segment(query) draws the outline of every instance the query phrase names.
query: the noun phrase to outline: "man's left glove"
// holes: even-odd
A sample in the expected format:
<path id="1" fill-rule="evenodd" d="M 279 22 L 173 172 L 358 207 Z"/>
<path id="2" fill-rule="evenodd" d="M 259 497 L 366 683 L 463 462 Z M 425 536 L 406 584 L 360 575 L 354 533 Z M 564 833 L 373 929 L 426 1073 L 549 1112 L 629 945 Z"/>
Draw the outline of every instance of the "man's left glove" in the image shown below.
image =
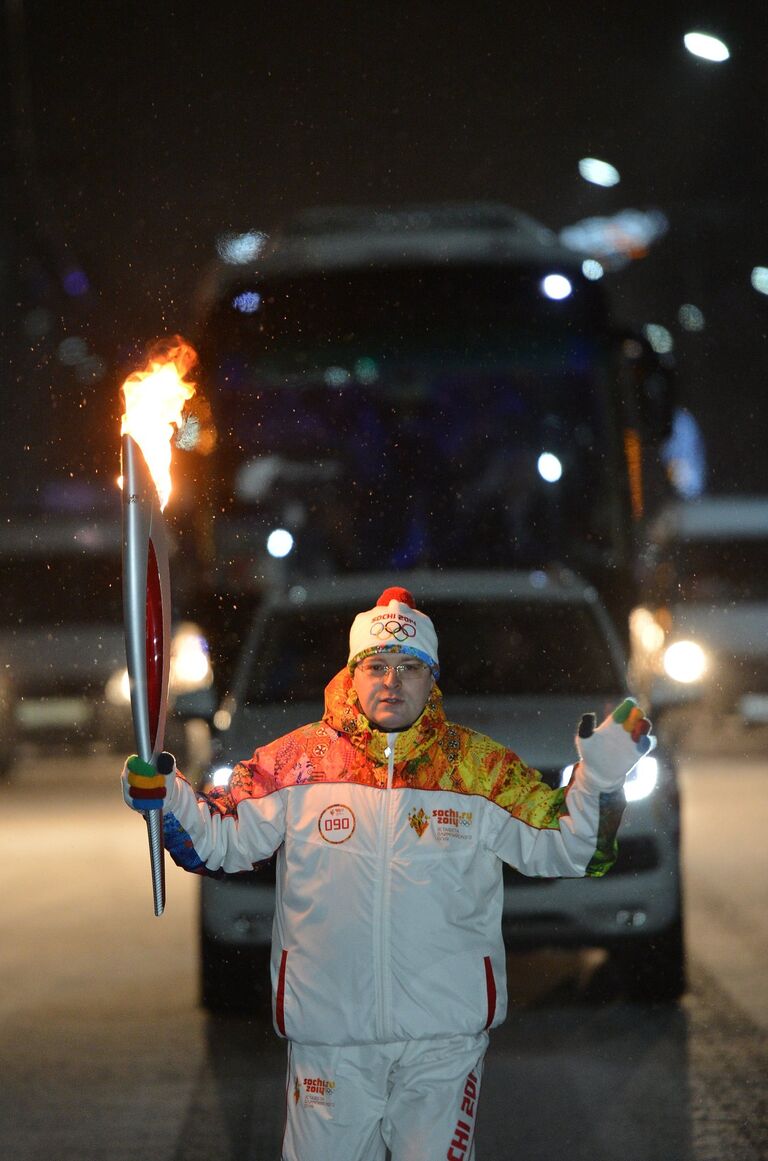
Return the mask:
<path id="1" fill-rule="evenodd" d="M 601 790 L 609 791 L 621 787 L 626 776 L 643 756 L 650 753 L 656 745 L 656 739 L 651 732 L 651 723 L 634 699 L 628 697 L 607 717 L 597 729 L 591 731 L 585 719 L 593 715 L 587 715 L 583 718 L 576 741 L 577 750 L 584 764 Z"/>
<path id="2" fill-rule="evenodd" d="M 146 811 L 162 808 L 176 774 L 176 761 L 172 754 L 164 751 L 156 758 L 156 765 L 145 762 L 136 755 L 128 757 L 122 772 L 121 779 L 124 800 L 128 806 L 135 810 Z"/>

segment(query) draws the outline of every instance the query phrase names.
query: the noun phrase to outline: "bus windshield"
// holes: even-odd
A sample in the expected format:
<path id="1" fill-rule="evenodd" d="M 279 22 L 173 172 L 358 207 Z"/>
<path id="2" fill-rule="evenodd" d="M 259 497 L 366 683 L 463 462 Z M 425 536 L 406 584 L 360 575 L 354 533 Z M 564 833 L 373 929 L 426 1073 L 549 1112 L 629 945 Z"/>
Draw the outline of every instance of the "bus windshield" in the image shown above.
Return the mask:
<path id="1" fill-rule="evenodd" d="M 248 280 L 234 285 L 219 304 L 216 325 L 230 353 L 241 360 L 263 359 L 262 375 L 274 375 L 274 385 L 292 383 L 297 375 L 327 372 L 336 356 L 340 367 L 351 375 L 360 361 L 363 377 L 375 374 L 378 368 L 365 360 L 442 359 L 493 362 L 514 348 L 523 346 L 531 363 L 556 359 L 563 339 L 593 336 L 603 322 L 602 301 L 593 284 L 572 275 L 564 282 L 540 266 L 461 266 L 367 268 Z"/>
<path id="2" fill-rule="evenodd" d="M 547 284 L 543 265 L 442 265 L 356 269 L 243 280 L 221 296 L 200 338 L 201 356 L 210 385 L 224 474 L 231 480 L 228 514 L 260 513 L 265 523 L 294 521 L 297 559 L 340 569 L 417 565 L 536 564 L 556 559 L 581 571 L 612 561 L 624 532 L 622 443 L 603 302 L 594 286 L 581 277 Z"/>

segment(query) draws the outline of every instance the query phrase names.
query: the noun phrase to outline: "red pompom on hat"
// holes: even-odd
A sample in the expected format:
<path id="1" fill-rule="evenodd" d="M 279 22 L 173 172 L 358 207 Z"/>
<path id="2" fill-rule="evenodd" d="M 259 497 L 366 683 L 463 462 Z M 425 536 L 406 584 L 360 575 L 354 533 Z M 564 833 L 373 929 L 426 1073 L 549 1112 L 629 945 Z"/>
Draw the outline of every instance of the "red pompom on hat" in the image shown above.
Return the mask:
<path id="1" fill-rule="evenodd" d="M 400 586 L 393 586 L 384 590 L 373 608 L 356 615 L 350 631 L 350 647 L 348 664 L 351 669 L 366 656 L 380 652 L 398 652 L 413 655 L 427 664 L 436 678 L 439 673 L 438 648 L 437 636 L 432 622 L 427 615 L 417 610 L 414 597 L 408 590 Z"/>
<path id="2" fill-rule="evenodd" d="M 384 590 L 377 601 L 377 607 L 382 606 L 388 606 L 392 600 L 405 605 L 412 609 L 416 608 L 414 597 L 409 591 L 401 587 L 394 586 Z"/>

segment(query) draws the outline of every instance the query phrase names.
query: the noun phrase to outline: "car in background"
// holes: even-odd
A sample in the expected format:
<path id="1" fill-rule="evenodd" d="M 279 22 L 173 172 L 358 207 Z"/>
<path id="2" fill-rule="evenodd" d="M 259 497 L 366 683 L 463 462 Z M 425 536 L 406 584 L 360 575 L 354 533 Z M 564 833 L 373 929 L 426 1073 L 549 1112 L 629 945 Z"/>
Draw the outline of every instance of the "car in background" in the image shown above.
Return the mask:
<path id="1" fill-rule="evenodd" d="M 674 684 L 696 698 L 696 710 L 718 724 L 727 715 L 748 726 L 768 725 L 768 496 L 705 496 L 695 500 L 677 502 L 664 508 L 651 526 L 644 567 L 645 601 L 632 613 L 633 672 L 637 685 L 653 698 L 655 691 Z"/>
<path id="2" fill-rule="evenodd" d="M 0 672 L 0 781 L 7 779 L 11 774 L 18 755 L 19 732 L 17 721 L 17 696 L 9 670 Z"/>
<path id="3" fill-rule="evenodd" d="M 554 787 L 567 784 L 576 758 L 574 735 L 582 714 L 591 710 L 601 717 L 626 696 L 626 660 L 616 633 L 594 589 L 571 573 L 562 571 L 444 571 L 401 573 L 396 579 L 415 594 L 419 607 L 435 619 L 440 641 L 441 685 L 448 717 L 510 746 Z M 674 759 L 659 749 L 639 761 L 626 783 L 628 806 L 621 826 L 618 863 L 604 879 L 550 879 L 526 877 L 505 866 L 504 934 L 509 946 L 578 945 L 607 947 L 612 951 L 628 989 L 635 995 L 657 999 L 676 998 L 685 988 L 678 787 Z M 232 689 L 215 715 L 217 758 L 202 782 L 203 789 L 226 784 L 236 761 L 250 756 L 255 747 L 322 716 L 324 685 L 345 663 L 349 627 L 356 612 L 370 606 L 391 581 L 391 575 L 349 574 L 297 585 L 268 595 L 258 608 L 242 648 Z M 201 880 L 200 948 L 203 1004 L 212 1009 L 241 1006 L 254 994 L 254 980 L 266 980 L 264 961 L 271 937 L 274 896 L 274 867 L 269 864 L 251 872 Z"/>
<path id="4" fill-rule="evenodd" d="M 14 730 L 20 741 L 85 746 L 98 742 L 123 751 L 134 747 L 128 691 L 122 611 L 122 537 L 120 519 L 56 512 L 9 518 L 0 526 L 0 576 L 4 597 L 0 636 L 0 661 L 12 684 Z M 196 624 L 175 624 L 172 633 L 170 710 L 179 694 L 203 693 L 213 685 L 206 638 Z M 169 742 L 183 752 L 184 723 L 171 711 L 168 727 Z"/>

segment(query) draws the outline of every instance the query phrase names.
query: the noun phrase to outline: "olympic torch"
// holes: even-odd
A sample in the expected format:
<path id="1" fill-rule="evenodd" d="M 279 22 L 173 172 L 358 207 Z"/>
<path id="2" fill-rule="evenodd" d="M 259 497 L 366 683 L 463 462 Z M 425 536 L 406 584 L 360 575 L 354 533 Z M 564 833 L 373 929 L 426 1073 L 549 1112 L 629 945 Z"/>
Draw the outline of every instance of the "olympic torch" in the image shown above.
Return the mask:
<path id="1" fill-rule="evenodd" d="M 170 494 L 171 439 L 183 422 L 183 407 L 196 388 L 184 379 L 196 362 L 196 353 L 179 338 L 161 353 L 150 357 L 147 367 L 130 375 L 122 385 L 125 407 L 122 426 L 123 600 L 125 640 L 132 716 L 138 756 L 164 774 L 161 759 L 167 712 L 171 627 L 171 595 L 168 545 L 162 512 Z M 165 905 L 162 798 L 153 800 L 153 791 L 141 791 L 148 808 L 143 811 L 147 823 L 154 908 L 155 915 L 161 915 Z"/>

